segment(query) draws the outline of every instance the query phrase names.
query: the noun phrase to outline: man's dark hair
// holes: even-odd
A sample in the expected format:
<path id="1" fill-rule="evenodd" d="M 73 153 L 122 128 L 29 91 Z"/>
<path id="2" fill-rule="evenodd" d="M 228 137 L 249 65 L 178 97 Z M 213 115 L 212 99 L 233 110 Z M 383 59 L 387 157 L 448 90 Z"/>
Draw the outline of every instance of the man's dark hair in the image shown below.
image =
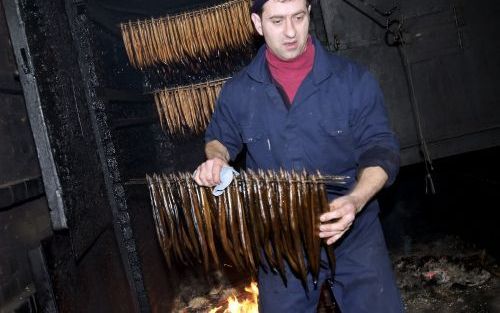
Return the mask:
<path id="1" fill-rule="evenodd" d="M 255 13 L 259 15 L 260 16 L 262 16 L 263 6 L 268 0 L 253 0 L 252 2 L 251 13 Z M 306 4 L 309 6 L 310 5 L 312 0 L 306 0 Z M 279 0 L 283 2 L 287 1 L 291 1 L 289 0 Z"/>

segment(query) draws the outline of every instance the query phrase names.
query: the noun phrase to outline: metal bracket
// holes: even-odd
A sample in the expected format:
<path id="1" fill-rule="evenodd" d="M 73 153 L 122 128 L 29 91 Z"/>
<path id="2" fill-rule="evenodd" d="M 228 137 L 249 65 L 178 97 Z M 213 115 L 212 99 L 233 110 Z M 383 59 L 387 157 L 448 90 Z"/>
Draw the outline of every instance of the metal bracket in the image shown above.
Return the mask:
<path id="1" fill-rule="evenodd" d="M 387 10 L 381 10 L 376 6 L 364 0 L 355 0 L 354 2 L 358 2 L 359 5 L 354 4 L 353 0 L 343 0 L 345 3 L 372 21 L 377 25 L 382 28 L 386 30 L 385 37 L 385 41 L 388 46 L 398 46 L 404 43 L 404 39 L 403 36 L 404 32 L 403 27 L 403 22 L 397 19 L 391 18 L 395 12 L 400 9 L 398 5 L 396 5 Z M 370 9 L 377 14 L 376 15 L 372 14 L 369 10 Z M 382 21 L 380 17 L 384 19 Z"/>

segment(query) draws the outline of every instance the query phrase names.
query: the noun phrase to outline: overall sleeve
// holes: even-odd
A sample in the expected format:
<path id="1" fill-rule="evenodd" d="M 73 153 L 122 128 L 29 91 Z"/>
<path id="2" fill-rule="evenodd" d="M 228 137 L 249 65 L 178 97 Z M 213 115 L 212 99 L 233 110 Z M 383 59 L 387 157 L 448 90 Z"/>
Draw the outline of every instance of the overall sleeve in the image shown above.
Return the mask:
<path id="1" fill-rule="evenodd" d="M 232 113 L 228 104 L 228 100 L 224 92 L 224 87 L 217 100 L 214 112 L 205 133 L 205 144 L 213 140 L 217 140 L 225 146 L 229 152 L 230 160 L 234 161 L 236 157 L 241 150 L 243 145 L 240 133 L 239 133 L 236 121 Z"/>
<path id="2" fill-rule="evenodd" d="M 386 186 L 392 185 L 397 175 L 400 166 L 399 143 L 394 133 L 391 129 L 386 110 L 381 89 L 373 76 L 366 71 L 360 78 L 359 82 L 353 91 L 353 109 L 351 120 L 351 128 L 353 131 L 356 148 L 355 152 L 358 162 L 358 171 L 364 168 L 372 166 L 380 166 L 388 174 L 388 180 Z"/>

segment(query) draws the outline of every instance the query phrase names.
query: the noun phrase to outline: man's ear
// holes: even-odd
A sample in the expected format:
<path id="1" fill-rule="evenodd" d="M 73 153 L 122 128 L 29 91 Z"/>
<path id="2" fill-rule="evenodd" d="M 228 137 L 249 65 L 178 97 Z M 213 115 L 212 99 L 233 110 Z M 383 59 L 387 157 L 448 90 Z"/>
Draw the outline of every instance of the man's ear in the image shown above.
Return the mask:
<path id="1" fill-rule="evenodd" d="M 262 22 L 261 18 L 258 14 L 254 13 L 252 13 L 251 16 L 252 21 L 257 32 L 262 36 L 263 36 L 262 26 Z"/>

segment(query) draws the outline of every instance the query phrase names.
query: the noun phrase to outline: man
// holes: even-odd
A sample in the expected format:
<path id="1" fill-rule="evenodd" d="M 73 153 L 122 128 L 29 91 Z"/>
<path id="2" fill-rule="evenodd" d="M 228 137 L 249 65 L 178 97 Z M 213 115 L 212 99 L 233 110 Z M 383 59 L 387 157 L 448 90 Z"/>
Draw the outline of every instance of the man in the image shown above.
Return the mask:
<path id="1" fill-rule="evenodd" d="M 329 188 L 330 212 L 322 215 L 319 236 L 335 247 L 336 261 L 333 290 L 336 301 L 343 313 L 377 312 L 386 313 L 404 311 L 394 279 L 378 216 L 378 204 L 372 198 L 382 187 L 393 183 L 399 167 L 399 148 L 388 121 L 380 89 L 372 76 L 355 64 L 327 52 L 316 40 L 308 35 L 310 6 L 307 0 L 256 0 L 253 5 L 251 18 L 258 33 L 264 37 L 265 44 L 251 63 L 226 83 L 219 96 L 215 111 L 206 133 L 206 161 L 197 168 L 194 178 L 199 185 L 213 186 L 219 183 L 219 171 L 246 146 L 246 167 L 252 169 L 283 169 L 345 175 L 351 177 L 346 191 Z M 261 312 L 315 312 L 319 297 L 319 290 L 309 277 L 308 293 L 304 290 L 299 279 L 287 270 L 287 282 L 264 265 L 259 272 L 259 308 Z M 322 266 L 319 287 L 331 274 L 328 267 Z M 323 250 L 322 261 L 327 259 Z"/>

